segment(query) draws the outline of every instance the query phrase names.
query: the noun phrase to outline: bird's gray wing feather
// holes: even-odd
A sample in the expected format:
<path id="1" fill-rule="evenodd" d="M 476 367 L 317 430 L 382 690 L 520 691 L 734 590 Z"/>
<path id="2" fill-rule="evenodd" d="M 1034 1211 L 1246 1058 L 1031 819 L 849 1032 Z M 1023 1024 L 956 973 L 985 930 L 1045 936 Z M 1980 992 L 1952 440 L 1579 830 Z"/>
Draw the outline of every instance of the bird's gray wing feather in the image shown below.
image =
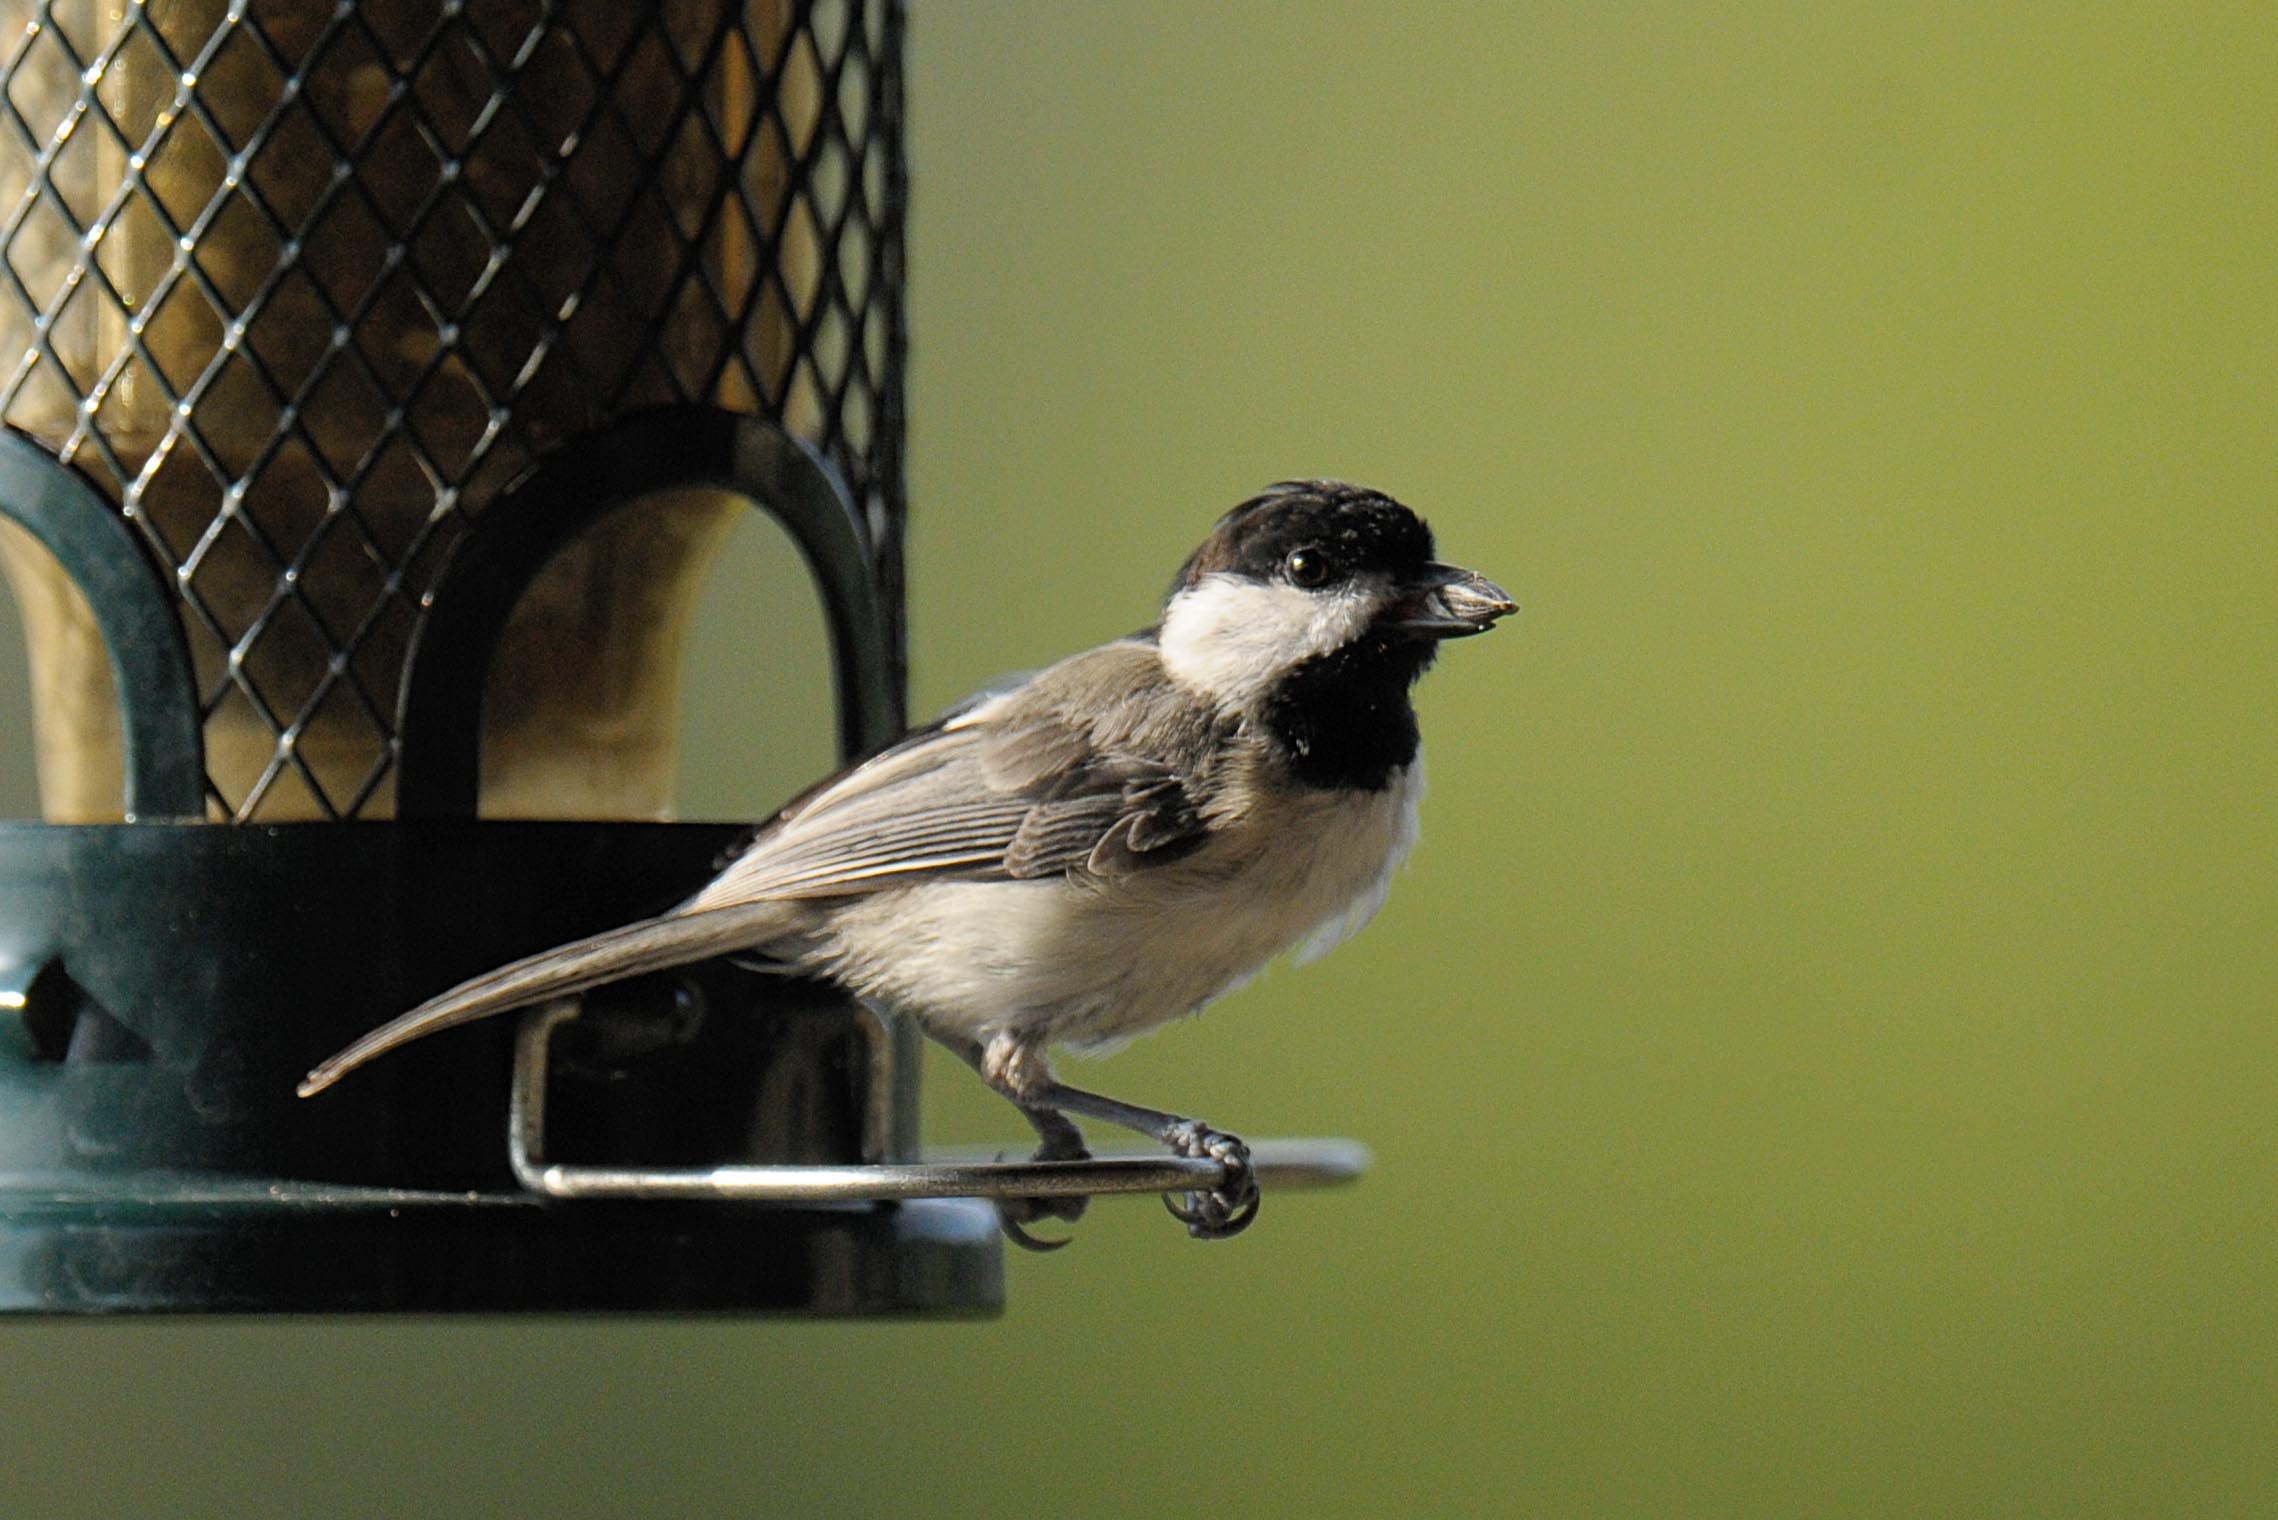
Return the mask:
<path id="1" fill-rule="evenodd" d="M 1091 651 L 1042 673 L 1031 682 L 915 735 L 804 799 L 786 812 L 684 907 L 693 911 L 752 901 L 841 897 L 907 884 L 913 877 L 951 875 L 972 879 L 1028 879 L 1077 870 L 1106 877 L 1172 858 L 1200 843 L 1207 824 L 1189 799 L 1188 780 L 1200 760 L 1196 723 L 1143 725 L 1116 721 L 1133 710 L 1186 712 L 1185 701 L 1161 701 L 1161 664 L 1150 645 L 1118 644 Z"/>

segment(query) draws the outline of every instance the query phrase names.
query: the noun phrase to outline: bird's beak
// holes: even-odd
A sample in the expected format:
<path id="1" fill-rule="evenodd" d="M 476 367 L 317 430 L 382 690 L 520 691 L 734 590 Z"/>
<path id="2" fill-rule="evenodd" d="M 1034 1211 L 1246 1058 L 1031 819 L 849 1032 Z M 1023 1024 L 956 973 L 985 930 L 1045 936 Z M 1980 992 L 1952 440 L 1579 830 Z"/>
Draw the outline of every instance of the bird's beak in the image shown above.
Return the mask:
<path id="1" fill-rule="evenodd" d="M 1408 585 L 1379 621 L 1379 626 L 1387 631 L 1434 639 L 1465 637 L 1486 631 L 1500 618 L 1516 610 L 1516 605 L 1502 588 L 1478 574 L 1452 565 L 1428 564 Z"/>

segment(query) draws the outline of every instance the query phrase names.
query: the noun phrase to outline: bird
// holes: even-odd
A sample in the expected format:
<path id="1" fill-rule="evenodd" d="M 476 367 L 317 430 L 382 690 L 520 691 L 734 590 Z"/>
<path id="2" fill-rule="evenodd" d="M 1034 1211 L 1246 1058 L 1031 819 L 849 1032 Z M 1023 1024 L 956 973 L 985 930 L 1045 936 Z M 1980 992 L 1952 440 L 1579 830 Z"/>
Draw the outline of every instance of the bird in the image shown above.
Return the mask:
<path id="1" fill-rule="evenodd" d="M 529 956 L 461 983 L 356 1040 L 311 1070 L 297 1091 L 308 1098 L 385 1052 L 451 1027 L 696 960 L 732 955 L 822 980 L 920 1026 L 1017 1108 L 1038 1135 L 1038 1161 L 1087 1159 L 1078 1117 L 1137 1131 L 1180 1156 L 1218 1161 L 1221 1183 L 1165 1202 L 1196 1238 L 1225 1239 L 1249 1226 L 1260 1201 L 1247 1145 L 1206 1123 L 1062 1083 L 1050 1052 L 1101 1052 L 1220 999 L 1286 951 L 1301 964 L 1329 951 L 1374 916 L 1416 840 L 1424 773 L 1412 689 L 1446 641 L 1483 632 L 1516 608 L 1503 589 L 1478 573 L 1439 562 L 1427 522 L 1386 493 L 1336 479 L 1278 482 L 1227 511 L 1178 570 L 1154 624 L 982 692 L 794 799 L 736 850 L 713 878 L 665 913 Z M 1023 1225 L 1081 1215 L 1081 1197 L 1000 1203 L 1006 1232 L 1023 1245 L 1044 1246 Z"/>

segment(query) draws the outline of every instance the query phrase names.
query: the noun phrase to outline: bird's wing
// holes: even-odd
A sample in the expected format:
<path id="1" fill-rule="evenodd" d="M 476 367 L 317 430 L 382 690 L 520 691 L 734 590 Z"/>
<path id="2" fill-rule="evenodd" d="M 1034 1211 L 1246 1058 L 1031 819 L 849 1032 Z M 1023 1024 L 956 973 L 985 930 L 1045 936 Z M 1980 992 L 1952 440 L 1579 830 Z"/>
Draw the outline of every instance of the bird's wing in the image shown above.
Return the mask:
<path id="1" fill-rule="evenodd" d="M 976 879 L 1030 879 L 1074 871 L 1109 877 L 1181 855 L 1199 843 L 1208 826 L 1190 791 L 1206 755 L 1207 718 L 1169 686 L 1152 645 L 1133 639 L 1086 652 L 915 734 L 804 797 L 771 824 L 681 911 L 697 912 L 757 902 L 861 895 L 931 875 Z"/>
<path id="2" fill-rule="evenodd" d="M 1208 754 L 1208 717 L 1169 689 L 1151 645 L 1128 640 L 1074 657 L 1021 685 L 955 712 L 794 801 L 697 895 L 664 915 L 537 954 L 464 982 L 368 1034 L 312 1070 L 299 1091 L 312 1096 L 363 1063 L 427 1034 L 643 972 L 762 945 L 792 930 L 800 901 L 861 895 L 931 876 L 1005 880 L 1082 872 L 1109 879 L 1175 857 L 1200 844 L 1208 825 L 1188 790 Z"/>

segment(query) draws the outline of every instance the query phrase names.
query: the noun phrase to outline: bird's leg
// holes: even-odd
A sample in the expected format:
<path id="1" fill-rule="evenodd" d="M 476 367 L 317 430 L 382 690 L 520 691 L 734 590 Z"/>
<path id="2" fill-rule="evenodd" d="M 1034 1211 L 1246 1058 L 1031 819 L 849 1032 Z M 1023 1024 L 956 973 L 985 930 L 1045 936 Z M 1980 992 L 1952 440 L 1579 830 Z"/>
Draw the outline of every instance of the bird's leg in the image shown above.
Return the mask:
<path id="1" fill-rule="evenodd" d="M 1149 1135 L 1182 1157 L 1216 1160 L 1225 1170 L 1225 1179 L 1216 1190 L 1184 1194 L 1184 1204 L 1165 1198 L 1166 1207 L 1199 1239 L 1227 1239 L 1247 1228 L 1255 1217 L 1261 1200 L 1248 1146 L 1237 1137 L 1214 1129 L 1200 1121 L 1131 1104 L 1054 1082 L 1033 1096 L 1057 1108 Z"/>
<path id="2" fill-rule="evenodd" d="M 1037 1045 L 1001 1034 L 982 1047 L 975 1065 L 983 1079 L 1027 1113 L 1048 1112 L 1064 1125 L 1069 1112 L 1148 1135 L 1183 1157 L 1215 1160 L 1225 1169 L 1225 1181 L 1212 1191 L 1186 1194 L 1183 1205 L 1166 1198 L 1166 1204 L 1197 1239 L 1224 1239 L 1239 1233 L 1254 1220 L 1259 1204 L 1259 1192 L 1248 1147 L 1240 1139 L 1186 1117 L 1134 1105 L 1058 1082 Z"/>
<path id="3" fill-rule="evenodd" d="M 973 1041 L 943 1042 L 999 1092 L 1011 1100 L 1041 1139 L 1032 1161 L 1089 1160 L 1090 1154 L 1080 1129 L 1059 1110 L 1030 1103 L 990 1078 L 983 1045 Z M 994 1201 L 1002 1231 L 1018 1246 L 1040 1252 L 1056 1250 L 1067 1244 L 1068 1240 L 1047 1241 L 1028 1233 L 1024 1226 L 1049 1217 L 1073 1223 L 1083 1216 L 1089 1201 L 1083 1194 L 1058 1197 L 1007 1198 Z"/>

